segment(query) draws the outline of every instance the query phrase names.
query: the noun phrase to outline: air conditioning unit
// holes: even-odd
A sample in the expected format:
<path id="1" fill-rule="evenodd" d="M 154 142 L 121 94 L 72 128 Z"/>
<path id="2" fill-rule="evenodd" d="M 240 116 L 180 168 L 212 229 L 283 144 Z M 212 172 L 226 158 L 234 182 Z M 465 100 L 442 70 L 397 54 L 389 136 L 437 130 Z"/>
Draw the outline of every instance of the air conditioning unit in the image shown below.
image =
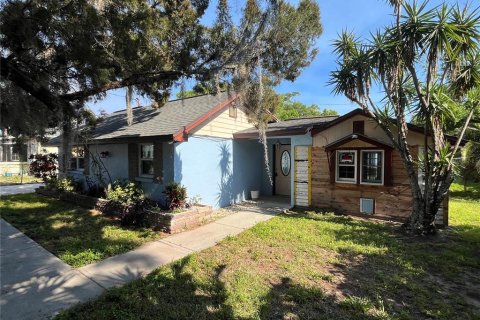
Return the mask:
<path id="1" fill-rule="evenodd" d="M 360 198 L 360 213 L 365 214 L 371 215 L 374 214 L 375 208 L 375 201 L 374 199 L 366 198 Z"/>

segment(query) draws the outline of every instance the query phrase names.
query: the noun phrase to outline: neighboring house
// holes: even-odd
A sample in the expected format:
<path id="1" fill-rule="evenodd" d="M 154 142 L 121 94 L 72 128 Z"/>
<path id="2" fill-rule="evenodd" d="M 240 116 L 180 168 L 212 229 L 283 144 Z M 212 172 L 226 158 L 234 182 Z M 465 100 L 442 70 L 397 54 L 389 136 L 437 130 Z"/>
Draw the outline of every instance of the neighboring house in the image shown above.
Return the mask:
<path id="1" fill-rule="evenodd" d="M 0 175 L 6 176 L 19 175 L 23 173 L 26 174 L 29 170 L 29 163 L 28 159 L 30 155 L 42 152 L 57 152 L 57 148 L 53 147 L 46 147 L 41 145 L 41 143 L 34 139 L 29 139 L 26 143 L 20 144 L 15 143 L 14 137 L 10 136 L 5 129 L 2 129 L 0 135 Z"/>
<path id="2" fill-rule="evenodd" d="M 409 181 L 398 152 L 394 150 L 386 136 L 376 123 L 359 109 L 342 116 L 315 117 L 282 121 L 269 124 L 267 131 L 267 152 L 272 173 L 272 185 L 263 160 L 263 147 L 259 142 L 257 130 L 248 120 L 245 112 L 236 100 L 236 96 L 223 93 L 216 96 L 208 95 L 172 101 L 158 109 L 147 107 L 133 108 L 134 120 L 132 125 L 128 127 L 125 110 L 113 113 L 97 126 L 90 141 L 82 146 L 71 146 L 73 151 L 69 174 L 80 180 L 92 176 L 92 154 L 103 162 L 112 180 L 127 179 L 139 182 L 150 198 L 162 201 L 164 188 L 167 183 L 174 181 L 185 185 L 189 196 L 200 196 L 203 203 L 221 207 L 248 199 L 251 190 L 259 190 L 261 195 L 273 195 L 289 197 L 292 205 L 297 206 L 334 209 L 347 214 L 371 216 L 388 219 L 403 220 L 410 214 L 412 202 Z M 408 142 L 414 155 L 423 147 L 423 137 L 421 128 L 410 126 Z M 448 223 L 448 200 L 446 200 L 438 219 L 439 223 Z M 56 138 L 51 141 L 59 145 L 60 140 Z"/>

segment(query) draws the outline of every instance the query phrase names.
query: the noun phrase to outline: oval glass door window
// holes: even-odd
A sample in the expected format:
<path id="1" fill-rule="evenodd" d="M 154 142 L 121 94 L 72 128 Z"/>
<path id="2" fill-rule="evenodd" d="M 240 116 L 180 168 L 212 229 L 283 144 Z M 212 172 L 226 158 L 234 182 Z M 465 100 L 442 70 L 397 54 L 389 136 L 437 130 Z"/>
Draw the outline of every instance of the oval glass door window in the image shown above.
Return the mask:
<path id="1" fill-rule="evenodd" d="M 286 150 L 282 152 L 281 159 L 281 170 L 283 175 L 285 176 L 289 175 L 291 166 L 291 162 L 290 153 Z"/>

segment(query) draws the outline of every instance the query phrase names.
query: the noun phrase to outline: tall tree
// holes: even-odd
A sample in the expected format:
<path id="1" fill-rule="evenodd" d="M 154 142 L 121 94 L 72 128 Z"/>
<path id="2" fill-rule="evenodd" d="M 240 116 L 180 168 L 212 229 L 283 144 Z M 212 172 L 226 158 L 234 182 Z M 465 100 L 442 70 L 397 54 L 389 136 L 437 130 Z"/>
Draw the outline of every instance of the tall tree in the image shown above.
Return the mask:
<path id="1" fill-rule="evenodd" d="M 326 108 L 322 110 L 315 104 L 307 105 L 299 101 L 293 100 L 299 93 L 294 91 L 293 93 L 281 94 L 280 97 L 280 101 L 279 105 L 275 109 L 275 114 L 278 118 L 282 120 L 298 118 L 306 117 L 319 116 L 328 116 L 339 115 L 335 110 L 328 109 Z"/>
<path id="2" fill-rule="evenodd" d="M 263 67 L 278 77 L 293 80 L 314 56 L 313 39 L 321 34 L 318 7 L 315 2 L 307 0 L 301 1 L 298 8 L 281 1 L 268 1 L 264 10 L 253 0 L 248 0 L 241 26 L 233 26 L 226 0 L 219 1 L 216 24 L 211 28 L 201 25 L 200 19 L 208 5 L 208 1 L 112 1 L 94 2 L 86 0 L 64 1 L 35 1 L 5 1 L 1 7 L 2 83 L 19 88 L 54 112 L 72 113 L 87 100 L 103 98 L 110 89 L 132 87 L 139 93 L 148 95 L 158 101 L 166 100 L 174 82 L 183 78 L 210 79 L 227 74 L 231 74 L 241 64 L 256 65 L 259 55 L 264 55 Z M 284 36 L 290 32 L 287 28 L 303 29 L 303 34 L 296 39 Z M 286 56 L 297 49 L 299 53 Z M 279 37 L 285 37 L 278 43 Z"/>
<path id="3" fill-rule="evenodd" d="M 126 105 L 129 110 L 131 97 L 135 93 L 150 97 L 161 105 L 169 97 L 172 86 L 184 79 L 192 78 L 202 82 L 210 80 L 234 82 L 235 78 L 242 78 L 238 83 L 253 83 L 263 71 L 279 81 L 283 79 L 294 80 L 316 55 L 314 41 L 322 32 L 319 8 L 314 0 L 301 0 L 296 7 L 283 0 L 266 0 L 262 3 L 252 0 L 247 1 L 240 24 L 235 26 L 230 16 L 227 0 L 218 1 L 217 17 L 212 27 L 202 24 L 201 19 L 209 4 L 209 0 L 127 0 L 123 1 L 63 0 L 12 0 L 2 2 L 0 9 L 1 79 L 0 87 L 7 92 L 8 101 L 2 101 L 2 114 L 14 114 L 13 108 L 17 108 L 26 101 L 29 105 L 22 110 L 33 116 L 38 109 L 49 113 L 49 120 L 43 123 L 54 123 L 63 128 L 65 138 L 71 135 L 71 124 L 87 101 L 102 99 L 112 89 L 127 88 Z M 1 123 L 7 127 L 18 126 L 12 121 Z M 243 85 L 236 88 L 246 90 L 250 87 Z M 21 102 L 16 98 L 27 97 Z"/>
<path id="4" fill-rule="evenodd" d="M 435 232 L 434 220 L 440 206 L 448 191 L 453 178 L 452 170 L 454 163 L 453 158 L 458 149 L 473 114 L 480 104 L 480 54 L 479 50 L 480 30 L 480 18 L 478 9 L 456 5 L 451 6 L 446 4 L 428 10 L 428 1 L 420 5 L 415 2 L 406 4 L 401 0 L 391 0 L 396 19 L 393 25 L 385 28 L 373 35 L 370 41 L 363 43 L 351 33 L 343 32 L 334 44 L 334 52 L 338 55 L 339 68 L 331 74 L 331 82 L 334 86 L 335 93 L 344 95 L 357 104 L 377 122 L 399 152 L 409 177 L 413 200 L 413 208 L 407 226 L 426 234 Z M 417 162 L 407 143 L 407 118 L 408 114 L 420 114 L 424 122 L 424 137 L 425 151 L 421 158 L 419 169 L 425 176 L 424 186 L 420 186 L 415 166 Z M 442 125 L 442 119 L 451 107 L 464 109 L 467 113 L 463 124 L 457 135 L 457 141 L 453 147 L 445 140 L 445 129 Z M 384 104 L 376 104 L 371 97 L 371 87 L 378 84 L 385 94 Z"/>

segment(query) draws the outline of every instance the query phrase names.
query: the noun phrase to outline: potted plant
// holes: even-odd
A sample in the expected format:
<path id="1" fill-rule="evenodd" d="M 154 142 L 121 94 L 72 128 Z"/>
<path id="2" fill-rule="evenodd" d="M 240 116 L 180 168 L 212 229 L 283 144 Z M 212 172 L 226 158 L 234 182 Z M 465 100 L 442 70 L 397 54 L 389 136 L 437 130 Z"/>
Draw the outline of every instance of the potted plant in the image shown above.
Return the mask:
<path id="1" fill-rule="evenodd" d="M 252 190 L 250 191 L 252 200 L 257 200 L 259 197 L 259 190 Z"/>

